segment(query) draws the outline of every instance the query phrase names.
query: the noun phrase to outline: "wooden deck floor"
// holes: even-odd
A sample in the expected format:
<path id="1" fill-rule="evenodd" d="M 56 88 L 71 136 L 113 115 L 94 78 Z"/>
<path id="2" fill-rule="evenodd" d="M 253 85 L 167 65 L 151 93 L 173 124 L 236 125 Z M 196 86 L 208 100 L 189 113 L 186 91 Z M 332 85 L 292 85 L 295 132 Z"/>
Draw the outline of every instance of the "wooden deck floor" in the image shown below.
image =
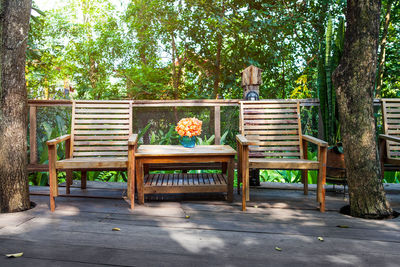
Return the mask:
<path id="1" fill-rule="evenodd" d="M 137 205 L 134 212 L 129 211 L 129 205 L 122 197 L 124 189 L 122 185 L 89 183 L 92 188 L 83 191 L 74 187 L 72 191 L 73 198 L 60 197 L 56 199 L 57 206 L 55 214 L 50 213 L 47 194 L 48 188 L 31 187 L 31 200 L 38 204 L 35 208 L 25 212 L 10 214 L 0 214 L 0 254 L 24 252 L 23 257 L 12 259 L 0 256 L 0 266 L 206 266 L 361 266 L 399 266 L 400 258 L 400 219 L 381 221 L 375 221 L 352 218 L 338 213 L 338 209 L 346 203 L 342 193 L 327 192 L 327 213 L 317 212 L 314 190 L 306 197 L 298 190 L 296 185 L 279 185 L 273 184 L 263 185 L 269 189 L 251 189 L 252 202 L 249 203 L 247 212 L 240 212 L 240 198 L 235 194 L 235 203 L 226 203 L 220 194 L 199 195 L 155 196 L 149 198 L 144 206 Z M 395 209 L 400 210 L 400 188 L 397 184 L 386 187 L 390 201 Z M 92 198 L 97 196 L 106 196 L 110 199 Z M 111 231 L 115 227 L 119 227 L 121 231 Z M 339 228 L 338 225 L 344 225 L 350 228 Z M 317 237 L 323 237 L 324 241 L 319 241 Z M 279 247 L 283 251 L 277 251 L 274 247 Z"/>

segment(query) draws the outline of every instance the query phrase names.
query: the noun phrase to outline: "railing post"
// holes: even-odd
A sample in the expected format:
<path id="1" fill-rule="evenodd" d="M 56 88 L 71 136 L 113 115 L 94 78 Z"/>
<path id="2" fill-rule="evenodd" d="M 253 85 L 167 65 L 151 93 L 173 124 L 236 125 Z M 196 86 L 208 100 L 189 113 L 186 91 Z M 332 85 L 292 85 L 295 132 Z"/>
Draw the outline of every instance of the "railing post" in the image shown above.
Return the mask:
<path id="1" fill-rule="evenodd" d="M 215 106 L 214 109 L 214 118 L 215 136 L 215 145 L 220 145 L 221 143 L 221 133 L 220 116 L 220 106 Z"/>
<path id="2" fill-rule="evenodd" d="M 37 107 L 35 106 L 30 106 L 29 109 L 30 118 L 29 119 L 30 127 L 29 131 L 30 135 L 29 139 L 30 147 L 30 164 L 37 164 L 37 144 L 36 140 L 37 124 Z"/>

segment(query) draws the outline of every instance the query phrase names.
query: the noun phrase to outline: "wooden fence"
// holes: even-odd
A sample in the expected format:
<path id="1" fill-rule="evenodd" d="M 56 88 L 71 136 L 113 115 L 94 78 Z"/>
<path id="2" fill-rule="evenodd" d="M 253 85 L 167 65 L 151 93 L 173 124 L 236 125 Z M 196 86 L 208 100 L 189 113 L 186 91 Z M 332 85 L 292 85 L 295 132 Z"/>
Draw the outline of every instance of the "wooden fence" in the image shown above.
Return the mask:
<path id="1" fill-rule="evenodd" d="M 215 144 L 220 144 L 221 138 L 221 107 L 230 106 L 238 107 L 240 99 L 226 100 L 210 100 L 205 100 L 133 100 L 133 108 L 158 107 L 209 107 L 214 109 L 214 126 Z M 29 112 L 29 130 L 30 158 L 28 166 L 28 172 L 48 171 L 48 164 L 38 164 L 36 135 L 37 133 L 37 107 L 43 107 L 72 106 L 72 100 L 28 100 Z M 311 107 L 315 106 L 319 107 L 319 99 L 301 99 L 301 106 L 306 107 Z M 319 133 L 322 133 L 322 125 L 321 115 L 318 124 Z"/>

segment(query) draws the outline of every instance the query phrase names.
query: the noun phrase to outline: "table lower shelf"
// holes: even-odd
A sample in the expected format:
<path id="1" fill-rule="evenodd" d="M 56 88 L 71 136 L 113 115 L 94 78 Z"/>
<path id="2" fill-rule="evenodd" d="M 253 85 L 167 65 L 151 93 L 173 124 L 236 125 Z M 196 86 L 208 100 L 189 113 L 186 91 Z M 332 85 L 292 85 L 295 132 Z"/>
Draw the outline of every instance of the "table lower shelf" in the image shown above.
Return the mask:
<path id="1" fill-rule="evenodd" d="M 144 180 L 144 186 L 143 190 L 145 194 L 153 194 L 160 193 L 158 194 L 171 193 L 191 193 L 220 192 L 228 192 L 227 176 L 224 174 L 208 173 L 192 174 L 182 173 L 177 174 L 151 174 L 145 175 Z"/>

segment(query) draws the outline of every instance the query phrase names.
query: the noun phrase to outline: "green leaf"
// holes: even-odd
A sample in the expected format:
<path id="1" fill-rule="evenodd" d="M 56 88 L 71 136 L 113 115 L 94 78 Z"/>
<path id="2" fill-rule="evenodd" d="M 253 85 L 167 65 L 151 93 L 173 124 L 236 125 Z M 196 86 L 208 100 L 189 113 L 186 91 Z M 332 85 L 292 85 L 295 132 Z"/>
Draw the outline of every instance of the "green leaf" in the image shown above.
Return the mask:
<path id="1" fill-rule="evenodd" d="M 23 252 L 19 252 L 21 253 L 6 254 L 5 256 L 9 258 L 15 258 L 23 256 Z"/>

